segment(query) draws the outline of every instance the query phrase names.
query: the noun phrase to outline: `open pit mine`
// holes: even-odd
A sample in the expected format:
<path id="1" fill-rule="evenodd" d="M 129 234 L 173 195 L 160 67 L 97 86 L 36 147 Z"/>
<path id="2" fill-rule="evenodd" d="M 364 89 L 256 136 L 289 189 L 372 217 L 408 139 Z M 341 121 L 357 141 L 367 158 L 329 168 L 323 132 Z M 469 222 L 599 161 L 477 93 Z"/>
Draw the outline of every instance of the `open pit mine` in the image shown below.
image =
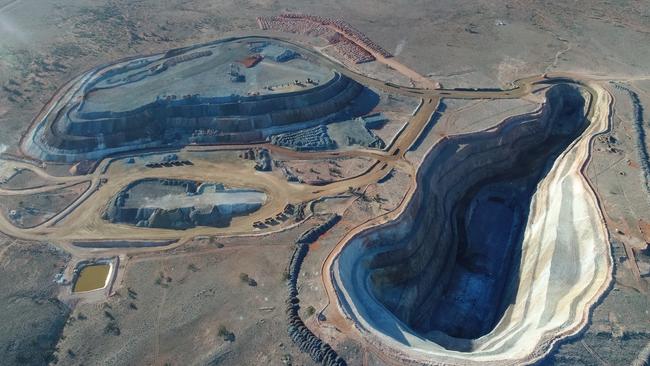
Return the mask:
<path id="1" fill-rule="evenodd" d="M 610 255 L 597 205 L 586 184 L 576 173 L 592 132 L 603 128 L 587 121 L 588 104 L 594 102 L 576 86 L 560 84 L 548 89 L 544 106 L 534 113 L 508 118 L 495 129 L 450 137 L 442 141 L 429 152 L 418 174 L 416 192 L 397 220 L 363 231 L 349 240 L 333 265 L 344 311 L 358 323 L 375 344 L 387 343 L 406 359 L 425 360 L 429 357 L 445 363 L 475 362 L 500 364 L 532 361 L 551 346 L 558 336 L 575 333 L 584 322 L 586 307 L 596 297 L 608 280 Z"/>
<path id="2" fill-rule="evenodd" d="M 231 40 L 171 51 L 161 54 L 138 58 L 132 58 L 94 69 L 78 77 L 66 87 L 61 99 L 57 100 L 25 142 L 23 147 L 27 153 L 45 160 L 70 161 L 101 158 L 112 153 L 137 149 L 168 147 L 180 147 L 192 143 L 248 143 L 264 141 L 270 134 L 313 126 L 331 121 L 361 94 L 363 86 L 340 73 L 322 66 L 318 61 L 303 57 L 294 47 L 278 41 L 258 40 L 239 41 Z"/>
<path id="3" fill-rule="evenodd" d="M 261 266 L 249 264 L 248 274 L 228 260 L 202 265 L 155 264 L 157 301 L 205 301 L 220 298 L 219 309 L 238 309 L 236 333 L 215 326 L 230 321 L 191 319 L 207 326 L 206 336 L 236 344 L 252 319 L 268 315 L 271 324 L 283 324 L 282 335 L 296 345 L 281 352 L 325 365 L 358 364 L 350 345 L 360 352 L 371 352 L 390 365 L 496 365 L 537 363 L 559 342 L 580 332 L 589 321 L 590 310 L 611 283 L 612 271 L 609 237 L 597 195 L 585 175 L 595 137 L 609 129 L 611 96 L 601 82 L 570 74 L 546 74 L 513 81 L 509 89 L 440 88 L 436 82 L 418 74 L 345 22 L 313 16 L 287 14 L 257 19 L 261 30 L 288 33 L 291 37 L 261 35 L 229 39 L 142 56 L 135 56 L 93 68 L 65 84 L 44 107 L 20 142 L 20 155 L 2 159 L 0 230 L 18 239 L 50 241 L 73 256 L 57 279 L 63 301 L 72 306 L 111 300 L 118 290 L 131 301 L 131 315 L 140 305 L 126 268 L 154 260 L 204 260 L 256 248 L 235 260 L 251 260 L 273 248 Z M 206 277 L 218 287 L 239 283 L 240 298 L 213 288 L 173 295 L 174 288 L 216 268 L 228 272 Z M 107 334 L 120 335 L 114 316 L 110 317 Z M 180 305 L 182 309 L 209 309 L 218 305 Z M 166 273 L 188 268 L 180 281 Z M 371 62 L 384 64 L 371 75 L 366 72 Z M 241 281 L 227 277 L 237 272 Z"/>

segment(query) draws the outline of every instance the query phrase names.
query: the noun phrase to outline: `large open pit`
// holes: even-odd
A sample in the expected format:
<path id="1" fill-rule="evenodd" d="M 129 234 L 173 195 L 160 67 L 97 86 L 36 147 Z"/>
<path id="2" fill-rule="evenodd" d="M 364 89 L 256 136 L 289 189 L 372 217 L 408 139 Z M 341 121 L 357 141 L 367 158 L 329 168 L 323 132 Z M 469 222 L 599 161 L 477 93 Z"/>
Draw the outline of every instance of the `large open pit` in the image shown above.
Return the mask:
<path id="1" fill-rule="evenodd" d="M 311 56 L 302 56 L 298 47 L 279 41 L 249 38 L 221 41 L 123 61 L 94 69 L 72 81 L 67 92 L 56 101 L 26 138 L 23 147 L 28 154 L 47 160 L 76 161 L 82 159 L 97 159 L 111 153 L 139 148 L 152 148 L 166 146 L 181 146 L 191 143 L 236 143 L 262 141 L 271 134 L 327 123 L 342 118 L 356 117 L 373 108 L 367 104 L 375 99 L 372 92 L 353 80 L 323 65 Z"/>
<path id="2" fill-rule="evenodd" d="M 142 227 L 176 229 L 185 229 L 198 226 L 228 227 L 233 217 L 246 215 L 259 209 L 266 201 L 266 194 L 257 190 L 225 187 L 222 183 L 198 182 L 190 180 L 166 179 L 154 179 L 137 180 L 124 189 L 112 200 L 104 214 L 104 218 L 114 223 L 125 223 Z"/>
<path id="3" fill-rule="evenodd" d="M 556 167 L 567 158 L 567 149 L 589 127 L 584 114 L 588 101 L 579 88 L 564 83 L 548 89 L 544 106 L 534 113 L 508 118 L 496 129 L 446 138 L 429 153 L 418 175 L 418 187 L 409 205 L 397 220 L 362 232 L 349 241 L 334 264 L 334 276 L 345 311 L 376 338 L 409 355 L 417 354 L 429 360 L 432 355 L 442 356 L 446 362 L 454 363 L 461 359 L 489 361 L 530 357 L 538 345 L 555 337 L 585 309 L 578 307 L 593 287 L 602 285 L 600 276 L 586 281 L 584 277 L 607 263 L 605 248 L 584 249 L 602 242 L 604 235 L 599 229 L 597 213 L 585 216 L 585 204 L 566 202 L 580 197 L 577 186 L 568 179 L 559 179 L 562 191 L 549 198 L 559 205 L 572 207 L 558 213 L 553 207 L 542 213 L 536 212 L 535 198 L 540 199 L 540 188 L 556 175 L 569 172 L 567 167 Z M 579 223 L 588 227 L 587 234 L 575 226 Z M 539 227 L 550 225 L 543 234 L 538 234 Z M 533 332 L 535 326 L 542 328 L 538 334 Z M 516 356 L 503 356 L 508 351 Z"/>

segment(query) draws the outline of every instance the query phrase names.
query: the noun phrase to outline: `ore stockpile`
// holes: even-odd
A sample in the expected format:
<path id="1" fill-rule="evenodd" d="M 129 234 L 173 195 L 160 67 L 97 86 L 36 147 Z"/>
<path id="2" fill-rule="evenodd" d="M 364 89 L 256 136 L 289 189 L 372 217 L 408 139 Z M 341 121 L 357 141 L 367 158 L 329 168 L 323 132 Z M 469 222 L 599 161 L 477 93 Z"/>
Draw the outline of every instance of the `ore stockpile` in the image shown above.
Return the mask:
<path id="1" fill-rule="evenodd" d="M 179 229 L 185 229 L 199 226 L 228 227 L 233 217 L 245 215 L 259 209 L 264 203 L 266 195 L 258 191 L 247 189 L 230 189 L 218 183 L 200 183 L 190 180 L 168 179 L 143 179 L 132 183 L 118 194 L 104 213 L 104 219 L 114 223 L 125 223 L 141 227 Z"/>

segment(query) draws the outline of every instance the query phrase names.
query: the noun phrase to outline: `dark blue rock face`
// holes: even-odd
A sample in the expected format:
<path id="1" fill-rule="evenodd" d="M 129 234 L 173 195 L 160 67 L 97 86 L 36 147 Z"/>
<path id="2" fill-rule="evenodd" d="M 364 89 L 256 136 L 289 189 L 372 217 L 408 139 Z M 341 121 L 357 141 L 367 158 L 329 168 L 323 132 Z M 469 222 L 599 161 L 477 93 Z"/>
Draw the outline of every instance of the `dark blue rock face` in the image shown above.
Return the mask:
<path id="1" fill-rule="evenodd" d="M 400 320 L 425 337 L 443 333 L 456 341 L 441 345 L 463 351 L 471 350 L 473 340 L 490 332 L 502 317 L 515 293 L 518 283 L 518 267 L 523 233 L 533 193 L 555 159 L 585 128 L 584 99 L 576 87 L 560 83 L 547 91 L 547 102 L 541 113 L 516 117 L 504 122 L 497 131 L 453 137 L 431 151 L 419 176 L 419 191 L 414 198 L 412 230 L 404 230 L 405 235 L 372 246 L 387 248 L 378 252 L 367 262 L 374 296 Z"/>

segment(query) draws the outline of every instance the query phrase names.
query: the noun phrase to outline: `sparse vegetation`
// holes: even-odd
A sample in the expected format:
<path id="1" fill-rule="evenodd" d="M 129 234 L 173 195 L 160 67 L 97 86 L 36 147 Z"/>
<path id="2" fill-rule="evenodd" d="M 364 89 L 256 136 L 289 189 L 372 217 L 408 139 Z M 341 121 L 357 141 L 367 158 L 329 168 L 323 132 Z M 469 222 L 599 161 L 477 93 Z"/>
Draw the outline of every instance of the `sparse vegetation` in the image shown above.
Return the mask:
<path id="1" fill-rule="evenodd" d="M 240 273 L 239 277 L 242 282 L 248 282 L 249 278 L 248 274 L 244 273 Z"/>
<path id="2" fill-rule="evenodd" d="M 218 329 L 218 336 L 222 338 L 225 341 L 233 342 L 235 340 L 235 336 L 234 333 L 227 329 L 225 325 L 220 325 Z"/>
<path id="3" fill-rule="evenodd" d="M 257 282 L 247 274 L 245 273 L 240 273 L 239 277 L 242 282 L 246 283 L 250 286 L 255 287 L 253 286 L 257 286 Z"/>
<path id="4" fill-rule="evenodd" d="M 169 287 L 169 283 L 173 282 L 172 281 L 172 278 L 168 276 L 164 276 L 166 275 L 162 272 L 160 272 L 159 275 L 160 276 L 156 278 L 155 283 L 155 284 L 165 288 Z"/>
<path id="5" fill-rule="evenodd" d="M 104 334 L 109 335 L 119 336 L 121 333 L 120 329 L 115 321 L 111 321 L 105 326 L 104 330 Z"/>
<path id="6" fill-rule="evenodd" d="M 305 314 L 307 318 L 308 318 L 314 315 L 315 313 L 315 309 L 314 307 L 310 305 L 305 310 Z"/>
<path id="7" fill-rule="evenodd" d="M 286 353 L 282 356 L 281 360 L 283 364 L 288 366 L 292 366 L 292 358 L 291 354 L 287 353 Z"/>
<path id="8" fill-rule="evenodd" d="M 380 196 L 381 195 L 377 193 L 373 198 L 373 202 L 374 201 L 381 204 L 381 203 L 385 202 L 389 201 L 388 200 Z"/>

